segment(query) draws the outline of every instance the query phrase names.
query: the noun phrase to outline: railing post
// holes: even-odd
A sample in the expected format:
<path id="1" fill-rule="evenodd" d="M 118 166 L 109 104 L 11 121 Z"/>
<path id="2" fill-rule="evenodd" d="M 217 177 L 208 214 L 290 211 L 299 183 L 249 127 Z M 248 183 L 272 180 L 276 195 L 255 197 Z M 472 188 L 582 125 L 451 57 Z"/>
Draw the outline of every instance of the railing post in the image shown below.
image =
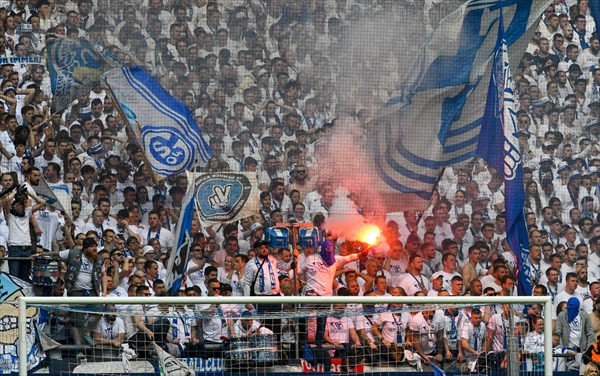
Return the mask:
<path id="1" fill-rule="evenodd" d="M 549 296 L 548 299 L 544 304 L 544 376 L 553 376 L 553 359 L 552 336 L 552 316 L 553 306 L 552 301 Z"/>
<path id="2" fill-rule="evenodd" d="M 18 297 L 18 308 L 19 312 L 18 321 L 18 331 L 19 335 L 18 344 L 19 370 L 19 376 L 27 376 L 28 369 L 27 354 L 27 325 L 26 306 L 26 302 L 23 297 Z"/>

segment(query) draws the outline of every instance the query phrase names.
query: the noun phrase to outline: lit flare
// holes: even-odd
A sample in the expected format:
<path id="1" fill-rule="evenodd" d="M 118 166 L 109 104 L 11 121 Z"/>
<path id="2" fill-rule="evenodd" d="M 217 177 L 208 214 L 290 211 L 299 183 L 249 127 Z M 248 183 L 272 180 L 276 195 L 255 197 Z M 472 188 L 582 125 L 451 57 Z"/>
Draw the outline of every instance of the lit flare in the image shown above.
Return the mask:
<path id="1" fill-rule="evenodd" d="M 371 246 L 373 246 L 377 244 L 380 236 L 381 236 L 381 230 L 377 226 L 373 224 L 369 224 L 364 227 L 360 232 L 360 236 L 359 237 L 360 241 L 367 243 Z"/>

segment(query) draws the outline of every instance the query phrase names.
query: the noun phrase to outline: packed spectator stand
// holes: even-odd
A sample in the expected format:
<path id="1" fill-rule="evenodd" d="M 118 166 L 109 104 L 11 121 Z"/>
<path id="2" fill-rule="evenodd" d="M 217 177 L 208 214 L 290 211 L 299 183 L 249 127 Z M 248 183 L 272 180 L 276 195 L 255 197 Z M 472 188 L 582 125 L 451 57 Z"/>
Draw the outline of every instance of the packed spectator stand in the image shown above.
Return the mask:
<path id="1" fill-rule="evenodd" d="M 270 248 L 263 235 L 278 223 L 312 223 L 325 231 L 330 208 L 347 192 L 334 177 L 319 174 L 318 150 L 336 124 L 336 70 L 341 64 L 333 53 L 343 37 L 343 30 L 364 17 L 405 7 L 422 13 L 412 1 L 330 0 L 326 1 L 203 0 L 93 1 L 20 0 L 1 2 L 0 17 L 6 38 L 0 38 L 1 83 L 0 140 L 0 186 L 5 192 L 17 185 L 26 187 L 1 196 L 0 270 L 31 282 L 31 254 L 60 258 L 60 281 L 52 290 L 53 296 L 126 296 L 363 295 L 515 295 L 515 252 L 506 246 L 503 179 L 480 159 L 444 171 L 427 211 L 390 212 L 382 223 L 382 243 L 369 253 L 354 240 L 303 232 L 298 250 Z M 517 94 L 519 141 L 523 157 L 533 294 L 553 296 L 555 348 L 580 354 L 595 346 L 600 327 L 600 42 L 586 0 L 555 0 L 545 12 L 522 59 L 512 58 Z M 238 223 L 208 226 L 195 219 L 190 230 L 194 241 L 182 286 L 166 286 L 169 254 L 175 250 L 176 227 L 189 181 L 185 174 L 155 181 L 143 153 L 124 124 L 112 98 L 101 84 L 63 110 L 53 110 L 50 80 L 44 64 L 47 40 L 84 37 L 125 65 L 142 65 L 175 97 L 188 106 L 214 154 L 200 172 L 256 172 L 260 191 L 260 211 Z M 317 318 L 313 346 L 334 345 L 343 356 L 365 347 L 389 361 L 392 345 L 408 343 L 423 360 L 448 358 L 469 359 L 487 351 L 503 352 L 503 325 L 511 313 L 505 306 L 417 313 L 389 313 L 379 306 L 375 317 Z M 306 333 L 307 320 L 266 319 L 262 326 L 251 315 L 282 310 L 275 305 L 238 307 L 243 319 L 222 325 L 219 318 L 175 322 L 165 317 L 145 323 L 144 314 L 121 317 L 109 315 L 87 319 L 77 312 L 63 317 L 56 311 L 57 330 L 50 336 L 63 344 L 119 347 L 121 343 L 153 340 L 177 356 L 223 356 L 223 337 L 234 339 L 256 333 L 275 336 L 279 343 L 295 344 L 294 332 Z M 33 193 L 41 175 L 50 185 L 71 184 L 71 219 L 57 211 Z M 526 324 L 524 350 L 536 355 L 543 349 L 541 309 L 535 306 L 517 313 L 516 322 Z M 366 125 L 391 93 L 373 89 L 374 97 L 355 113 L 356 120 Z M 442 346 L 422 341 L 422 324 L 439 334 Z M 560 370 L 579 368 L 581 356 L 556 365 Z M 221 307 L 182 307 L 172 309 L 220 312 Z M 109 320 L 121 329 L 111 339 L 105 335 Z M 314 265 L 327 264 L 325 276 Z"/>

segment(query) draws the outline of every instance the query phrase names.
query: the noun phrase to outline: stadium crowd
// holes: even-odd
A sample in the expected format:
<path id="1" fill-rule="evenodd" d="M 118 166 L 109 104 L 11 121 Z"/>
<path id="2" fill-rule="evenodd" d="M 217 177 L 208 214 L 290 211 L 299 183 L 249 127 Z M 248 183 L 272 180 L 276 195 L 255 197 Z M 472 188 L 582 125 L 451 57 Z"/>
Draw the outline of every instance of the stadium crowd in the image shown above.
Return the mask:
<path id="1" fill-rule="evenodd" d="M 333 177 L 319 174 L 318 153 L 335 124 L 337 57 L 334 52 L 351 23 L 402 7 L 416 7 L 413 2 L 344 0 L 225 0 L 126 0 L 19 0 L 0 2 L 0 22 L 6 38 L 0 38 L 1 77 L 0 162 L 3 212 L 0 216 L 0 251 L 2 271 L 31 281 L 31 262 L 23 259 L 37 253 L 60 258 L 60 279 L 51 293 L 57 296 L 99 296 L 332 295 L 516 295 L 516 251 L 506 247 L 503 179 L 478 158 L 460 167 L 445 169 L 428 210 L 388 213 L 381 244 L 369 253 L 354 240 L 303 230 L 299 250 L 270 248 L 264 236 L 276 222 L 311 222 L 326 231 L 329 210 L 346 191 Z M 554 302 L 554 352 L 583 353 L 596 347 L 600 329 L 600 42 L 586 0 L 554 0 L 544 13 L 524 56 L 512 69 L 518 97 L 519 142 L 523 156 L 533 295 L 551 295 Z M 403 344 L 424 360 L 448 358 L 475 360 L 484 352 L 504 352 L 507 337 L 518 336 L 525 351 L 536 355 L 543 350 L 543 322 L 539 305 L 522 312 L 511 311 L 508 306 L 391 313 L 382 305 L 353 316 L 334 315 L 312 321 L 276 317 L 254 321 L 251 314 L 282 311 L 281 304 L 256 307 L 197 306 L 153 307 L 128 315 L 91 315 L 54 311 L 51 316 L 51 337 L 60 342 L 119 348 L 123 342 L 138 344 L 154 340 L 176 355 L 222 356 L 224 340 L 252 335 L 275 335 L 278 342 L 295 346 L 297 333 L 308 333 L 307 327 L 313 325 L 313 336 L 301 335 L 300 345 L 314 341 L 317 358 L 328 356 L 318 350 L 327 343 L 334 345 L 339 357 L 392 360 L 392 347 Z M 223 226 L 204 226 L 195 218 L 191 227 L 192 246 L 182 286 L 165 285 L 170 253 L 176 251 L 176 227 L 189 181 L 184 174 L 155 182 L 143 152 L 121 120 L 111 97 L 100 84 L 66 109 L 53 110 L 49 73 L 36 57 L 47 58 L 47 41 L 65 37 L 85 37 L 124 65 L 141 65 L 189 108 L 214 154 L 202 171 L 242 171 L 258 174 L 261 209 L 253 216 Z M 50 186 L 69 185 L 72 218 L 57 211 L 34 193 L 42 175 Z M 354 115 L 366 125 L 391 93 L 373 88 L 373 98 Z M 579 366 L 579 362 L 555 359 L 555 371 Z M 506 329 L 512 314 L 519 330 L 509 334 Z M 245 316 L 239 321 L 226 319 L 228 310 Z M 362 308 L 334 305 L 335 312 Z M 207 314 L 195 321 L 194 311 Z"/>

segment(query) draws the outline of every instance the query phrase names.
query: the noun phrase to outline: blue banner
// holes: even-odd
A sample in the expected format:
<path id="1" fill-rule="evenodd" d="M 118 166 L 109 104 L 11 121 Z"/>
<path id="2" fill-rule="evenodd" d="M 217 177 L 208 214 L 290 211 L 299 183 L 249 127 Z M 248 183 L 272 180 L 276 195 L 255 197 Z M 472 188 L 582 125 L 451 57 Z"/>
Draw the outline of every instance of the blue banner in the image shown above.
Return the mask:
<path id="1" fill-rule="evenodd" d="M 600 0 L 588 0 L 588 5 L 591 15 L 595 21 L 596 25 L 600 25 Z"/>
<path id="2" fill-rule="evenodd" d="M 191 186 L 183 199 L 182 208 L 177 226 L 176 237 L 176 244 L 170 255 L 167 266 L 167 274 L 164 281 L 166 286 L 173 286 L 174 290 L 178 290 L 182 283 L 182 279 L 187 263 L 190 249 L 193 240 L 190 235 L 190 231 L 195 214 L 195 197 L 193 188 Z"/>
<path id="3" fill-rule="evenodd" d="M 478 142 L 477 154 L 488 162 L 488 164 L 504 177 L 505 187 L 505 205 L 507 241 L 516 258 L 518 278 L 517 288 L 519 295 L 531 295 L 532 290 L 531 281 L 531 267 L 529 263 L 529 244 L 525 218 L 524 206 L 525 196 L 522 169 L 522 161 L 518 143 L 517 124 L 515 106 L 515 93 L 514 84 L 510 71 L 507 48 L 502 17 L 500 17 L 498 28 L 498 37 L 494 57 L 494 61 L 480 135 Z"/>
<path id="4" fill-rule="evenodd" d="M 408 199 L 399 200 L 405 211 L 409 207 L 423 210 L 428 206 L 432 191 L 437 182 L 441 169 L 462 163 L 475 156 L 482 119 L 481 113 L 488 88 L 485 73 L 493 56 L 496 37 L 496 28 L 501 12 L 509 22 L 506 37 L 509 48 L 517 54 L 522 54 L 528 43 L 529 31 L 538 25 L 540 15 L 549 1 L 515 0 L 494 1 L 472 0 L 465 2 L 454 12 L 444 18 L 415 58 L 414 63 L 380 115 L 377 131 L 370 143 L 370 151 L 374 154 L 375 170 L 391 191 L 408 195 Z"/>

